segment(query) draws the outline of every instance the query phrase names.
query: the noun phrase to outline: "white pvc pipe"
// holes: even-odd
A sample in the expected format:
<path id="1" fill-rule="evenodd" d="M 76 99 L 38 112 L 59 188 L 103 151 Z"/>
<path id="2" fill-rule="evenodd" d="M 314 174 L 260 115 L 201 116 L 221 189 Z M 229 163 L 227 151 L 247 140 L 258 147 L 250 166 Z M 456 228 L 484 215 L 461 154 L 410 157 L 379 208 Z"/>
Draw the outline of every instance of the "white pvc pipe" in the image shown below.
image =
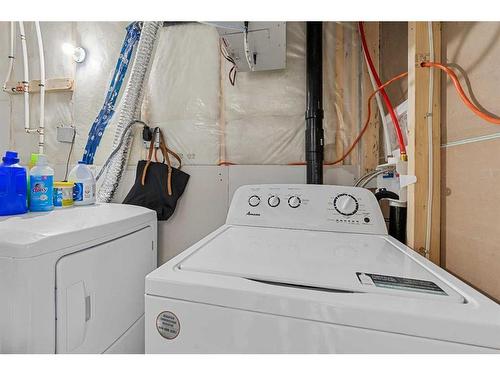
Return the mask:
<path id="1" fill-rule="evenodd" d="M 8 59 L 9 57 L 9 65 L 8 70 L 3 88 L 5 89 L 7 85 L 7 84 L 11 79 L 15 56 L 14 58 L 15 34 L 15 24 L 14 22 L 10 22 L 10 49 Z"/>
<path id="2" fill-rule="evenodd" d="M 248 29 L 246 26 L 243 33 L 244 49 L 245 57 L 247 61 L 248 67 L 249 67 L 250 71 L 254 71 L 254 68 L 252 59 L 250 55 L 250 51 L 248 43 Z"/>
<path id="3" fill-rule="evenodd" d="M 432 220 L 433 198 L 433 187 L 434 183 L 433 168 L 433 102 L 434 80 L 434 71 L 432 67 L 429 70 L 429 81 L 428 104 L 427 122 L 428 144 L 428 184 L 427 207 L 426 233 L 425 240 L 425 255 L 428 259 L 430 254 L 431 240 Z M 434 58 L 433 27 L 432 22 L 428 22 L 428 33 L 429 55 L 430 61 L 433 62 Z"/>
<path id="4" fill-rule="evenodd" d="M 24 126 L 27 133 L 32 132 L 32 129 L 30 129 L 30 124 L 29 101 L 29 74 L 28 57 L 24 24 L 22 21 L 19 21 L 20 35 L 22 47 L 23 57 L 24 76 L 23 77 L 24 102 Z"/>
<path id="5" fill-rule="evenodd" d="M 45 85 L 46 81 L 45 74 L 45 65 L 42 36 L 39 22 L 35 20 L 35 26 L 37 38 L 39 52 L 40 68 L 40 109 L 39 130 L 38 128 L 39 136 L 39 153 L 42 154 L 44 153 L 44 113 L 45 91 Z"/>
<path id="6" fill-rule="evenodd" d="M 375 94 L 378 109 L 380 114 L 384 135 L 384 140 L 385 154 L 386 158 L 392 155 L 392 148 L 389 133 L 387 121 L 380 96 L 380 92 L 377 92 L 376 96 Z M 368 72 L 372 86 L 374 91 L 378 89 L 375 79 L 371 70 L 368 63 L 368 59 L 363 49 L 363 54 L 367 67 Z"/>

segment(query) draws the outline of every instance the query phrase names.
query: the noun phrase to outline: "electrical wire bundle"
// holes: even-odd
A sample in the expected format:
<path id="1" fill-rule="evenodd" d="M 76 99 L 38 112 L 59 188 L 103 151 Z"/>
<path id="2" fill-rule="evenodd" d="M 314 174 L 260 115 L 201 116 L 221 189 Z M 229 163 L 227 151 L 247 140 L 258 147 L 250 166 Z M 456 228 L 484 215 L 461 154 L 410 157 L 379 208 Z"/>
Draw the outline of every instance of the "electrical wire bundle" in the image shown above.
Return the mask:
<path id="1" fill-rule="evenodd" d="M 133 22 L 126 27 L 127 32 L 115 69 L 103 106 L 91 127 L 82 160 L 87 164 L 93 164 L 95 154 L 105 130 L 115 112 L 115 105 L 130 62 L 134 47 L 138 43 L 141 32 L 141 22 Z"/>
<path id="2" fill-rule="evenodd" d="M 371 115 L 371 101 L 376 94 L 380 91 L 394 82 L 400 79 L 407 77 L 409 73 L 405 72 L 394 77 L 388 81 L 381 85 L 374 91 L 370 95 L 367 101 L 367 118 L 365 123 L 359 134 L 345 153 L 338 159 L 333 162 L 325 163 L 325 165 L 334 165 L 339 163 L 343 161 L 350 154 L 361 139 L 368 127 L 370 123 Z"/>
<path id="3" fill-rule="evenodd" d="M 229 54 L 227 50 L 228 46 L 227 41 L 223 38 L 221 38 L 220 43 L 220 52 L 225 59 L 232 64 L 232 66 L 229 72 L 228 76 L 231 86 L 235 86 L 236 77 L 237 71 L 237 66 L 235 61 Z"/>
<path id="4" fill-rule="evenodd" d="M 248 39 L 249 29 L 249 22 L 245 20 L 244 25 L 243 35 L 244 49 L 245 57 L 250 71 L 254 71 L 254 63 L 256 62 L 253 62 L 251 57 Z"/>
<path id="5" fill-rule="evenodd" d="M 358 23 L 360 37 L 362 45 L 363 50 L 369 70 L 376 84 L 379 89 L 390 116 L 393 123 L 399 145 L 401 158 L 406 161 L 407 156 L 406 152 L 406 148 L 400 125 L 396 114 L 388 96 L 385 90 L 380 88 L 382 83 L 371 58 L 367 44 L 363 25 L 363 21 Z"/>

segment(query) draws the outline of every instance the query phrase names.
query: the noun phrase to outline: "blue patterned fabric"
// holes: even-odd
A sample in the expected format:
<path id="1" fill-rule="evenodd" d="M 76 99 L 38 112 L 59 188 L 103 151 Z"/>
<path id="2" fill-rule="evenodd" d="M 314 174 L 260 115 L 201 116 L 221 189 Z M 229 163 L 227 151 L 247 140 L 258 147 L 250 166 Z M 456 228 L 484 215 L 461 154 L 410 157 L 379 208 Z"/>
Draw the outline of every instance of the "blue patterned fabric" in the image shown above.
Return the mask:
<path id="1" fill-rule="evenodd" d="M 140 37 L 142 22 L 133 22 L 126 27 L 127 33 L 116 65 L 112 80 L 111 80 L 104 103 L 90 130 L 82 161 L 87 164 L 93 164 L 95 154 L 105 130 L 115 111 L 115 105 L 130 62 L 134 47 L 139 40 Z"/>

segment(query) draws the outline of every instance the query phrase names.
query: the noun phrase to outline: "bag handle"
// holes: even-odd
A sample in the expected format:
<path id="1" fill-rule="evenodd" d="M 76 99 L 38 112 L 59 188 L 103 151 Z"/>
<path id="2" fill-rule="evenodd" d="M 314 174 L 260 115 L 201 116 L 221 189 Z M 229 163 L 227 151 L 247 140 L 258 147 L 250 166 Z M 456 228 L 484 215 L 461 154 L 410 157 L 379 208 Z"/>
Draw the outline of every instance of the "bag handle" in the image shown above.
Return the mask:
<path id="1" fill-rule="evenodd" d="M 159 127 L 156 127 L 153 132 L 153 139 L 150 143 L 146 166 L 144 168 L 142 175 L 141 182 L 144 187 L 145 183 L 145 180 L 148 168 L 152 160 L 153 151 L 154 147 L 154 139 L 156 139 L 156 133 L 159 132 L 160 148 L 163 155 L 163 162 L 167 161 L 167 170 L 168 168 L 167 177 L 167 189 L 168 195 L 172 195 L 172 188 L 171 184 L 172 174 L 172 167 L 170 159 L 169 154 L 173 156 L 177 160 L 179 164 L 179 169 L 183 168 L 182 167 L 182 162 L 180 156 L 176 153 L 168 148 L 163 133 Z M 155 152 L 155 160 L 156 158 L 156 150 Z"/>
<path id="2" fill-rule="evenodd" d="M 152 159 L 156 135 L 158 132 L 160 135 L 160 149 L 162 146 L 162 139 L 163 139 L 161 131 L 159 127 L 155 127 L 153 131 L 152 139 L 150 143 L 148 154 L 146 161 L 147 161 L 142 173 L 141 180 L 141 185 L 144 186 L 147 173 L 147 171 L 152 161 Z M 171 168 L 170 161 L 167 157 L 168 172 L 167 181 L 167 187 L 168 195 L 172 195 L 171 182 Z M 163 148 L 162 151 L 163 154 Z M 156 159 L 156 154 L 155 157 Z"/>
<path id="3" fill-rule="evenodd" d="M 167 189 L 168 195 L 172 195 L 171 179 L 172 173 L 172 168 L 167 146 L 166 146 L 162 131 L 159 128 L 160 148 L 162 152 L 164 160 L 166 160 L 167 164 L 168 171 L 167 176 Z"/>

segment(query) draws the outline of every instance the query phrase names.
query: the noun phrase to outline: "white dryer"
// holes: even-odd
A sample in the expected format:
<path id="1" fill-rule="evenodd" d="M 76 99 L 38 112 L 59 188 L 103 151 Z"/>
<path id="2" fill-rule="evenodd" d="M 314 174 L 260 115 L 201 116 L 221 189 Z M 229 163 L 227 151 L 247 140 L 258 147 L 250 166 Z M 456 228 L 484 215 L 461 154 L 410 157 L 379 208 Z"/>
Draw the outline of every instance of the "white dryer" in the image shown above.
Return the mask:
<path id="1" fill-rule="evenodd" d="M 156 267 L 157 257 L 156 213 L 143 207 L 115 204 L 95 204 L 95 205 L 61 209 L 45 213 L 34 213 L 0 218 L 0 353 L 144 353 L 144 277 Z"/>
<path id="2" fill-rule="evenodd" d="M 226 224 L 162 266 L 146 276 L 146 353 L 470 353 L 500 352 L 500 306 L 388 235 L 380 209 L 372 193 L 366 189 L 340 186 L 310 185 L 257 185 L 240 187 L 235 193 L 229 211 Z"/>

